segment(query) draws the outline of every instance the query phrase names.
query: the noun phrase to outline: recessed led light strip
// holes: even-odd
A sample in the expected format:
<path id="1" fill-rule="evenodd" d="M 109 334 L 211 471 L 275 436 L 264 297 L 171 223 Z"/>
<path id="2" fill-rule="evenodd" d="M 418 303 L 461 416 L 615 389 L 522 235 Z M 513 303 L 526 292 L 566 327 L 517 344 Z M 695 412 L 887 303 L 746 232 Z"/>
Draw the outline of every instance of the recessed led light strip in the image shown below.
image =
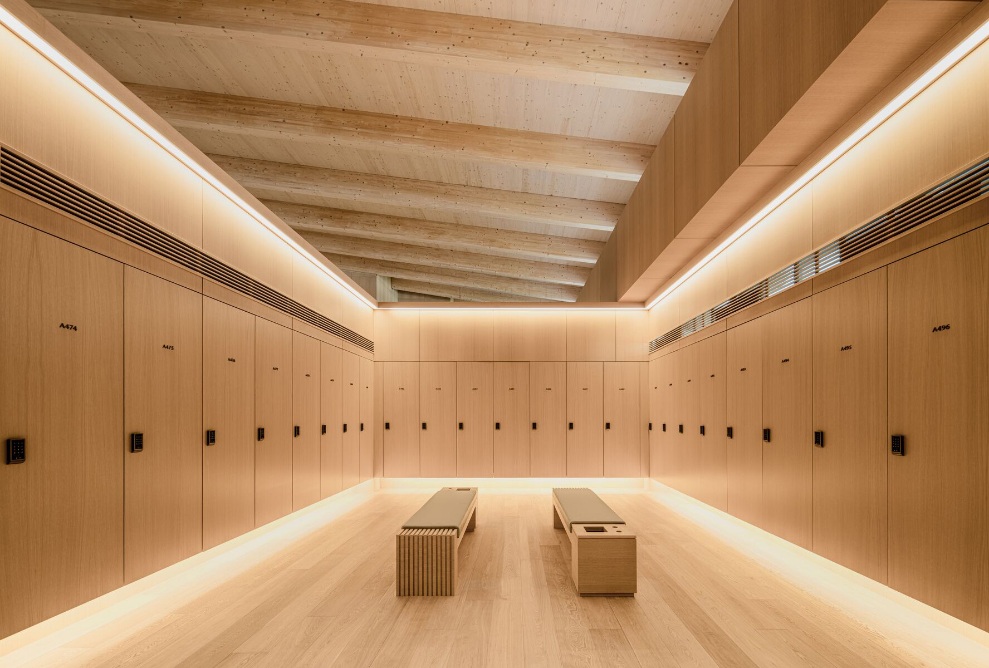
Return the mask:
<path id="1" fill-rule="evenodd" d="M 305 257 L 326 275 L 352 295 L 371 308 L 376 308 L 375 304 L 333 272 L 311 253 L 288 235 L 278 226 L 252 207 L 205 168 L 189 156 L 141 117 L 14 15 L 6 7 L 0 6 L 0 23 L 74 80 L 197 175 L 222 193 L 246 213 Z"/>
<path id="2" fill-rule="evenodd" d="M 866 137 L 973 51 L 989 38 L 989 20 L 979 26 L 976 30 L 936 63 L 824 157 L 751 218 L 646 305 L 647 310 L 653 308 L 748 231 L 764 219 Z"/>

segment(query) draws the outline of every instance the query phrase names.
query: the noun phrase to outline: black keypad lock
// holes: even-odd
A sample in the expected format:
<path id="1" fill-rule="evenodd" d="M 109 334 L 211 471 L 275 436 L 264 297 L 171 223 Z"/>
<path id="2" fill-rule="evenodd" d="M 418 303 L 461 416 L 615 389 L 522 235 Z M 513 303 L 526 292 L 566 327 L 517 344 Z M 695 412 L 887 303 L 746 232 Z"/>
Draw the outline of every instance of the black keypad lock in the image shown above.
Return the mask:
<path id="1" fill-rule="evenodd" d="M 143 452 L 143 433 L 132 433 L 130 436 L 130 451 L 133 453 Z"/>
<path id="2" fill-rule="evenodd" d="M 661 428 L 662 432 L 666 432 L 667 431 L 667 427 L 666 423 L 662 423 Z"/>
<path id="3" fill-rule="evenodd" d="M 678 432 L 681 434 L 685 433 L 683 428 L 684 426 L 683 424 L 679 424 L 678 427 Z"/>
<path id="4" fill-rule="evenodd" d="M 359 431 L 362 432 L 364 431 L 364 423 L 360 423 L 359 426 Z"/>
<path id="5" fill-rule="evenodd" d="M 300 426 L 296 425 L 293 430 L 294 437 L 299 437 L 300 435 Z"/>
<path id="6" fill-rule="evenodd" d="M 569 430 L 573 430 L 574 428 L 574 424 L 573 422 L 569 422 L 568 424 L 568 428 Z"/>
<path id="7" fill-rule="evenodd" d="M 385 428 L 386 430 L 390 430 L 390 422 L 385 422 Z"/>
<path id="8" fill-rule="evenodd" d="M 325 435 L 327 432 L 327 425 L 323 424 L 321 426 L 321 435 Z"/>
<path id="9" fill-rule="evenodd" d="M 605 428 L 606 430 L 610 430 L 611 428 L 611 424 L 610 422 L 606 422 L 605 424 Z"/>
<path id="10" fill-rule="evenodd" d="M 729 426 L 726 431 L 727 433 L 727 438 L 729 439 L 733 439 L 733 427 Z"/>
<path id="11" fill-rule="evenodd" d="M 824 431 L 814 431 L 814 444 L 816 447 L 823 448 L 824 446 Z"/>
<path id="12" fill-rule="evenodd" d="M 905 456 L 905 436 L 901 435 L 893 435 L 891 438 L 891 454 L 898 456 Z"/>
<path id="13" fill-rule="evenodd" d="M 216 441 L 216 430 L 206 430 L 206 445 L 209 446 L 215 445 Z"/>
<path id="14" fill-rule="evenodd" d="M 653 430 L 653 424 L 654 423 L 650 422 L 648 424 L 648 430 L 651 431 Z"/>
<path id="15" fill-rule="evenodd" d="M 265 436 L 265 429 L 262 427 L 258 427 L 257 430 L 257 441 L 260 442 L 264 440 Z"/>
<path id="16" fill-rule="evenodd" d="M 767 428 L 763 428 L 763 441 L 767 443 L 771 443 L 771 429 Z"/>
<path id="17" fill-rule="evenodd" d="M 500 422 L 496 422 L 495 425 L 495 430 L 500 430 Z"/>
<path id="18" fill-rule="evenodd" d="M 534 422 L 532 424 L 532 430 L 537 430 L 537 424 L 538 423 Z"/>
<path id="19" fill-rule="evenodd" d="M 348 430 L 348 426 L 345 422 L 342 426 L 342 429 L 343 433 L 347 433 Z M 387 426 L 386 427 L 387 429 Z"/>
<path id="20" fill-rule="evenodd" d="M 9 465 L 23 463 L 26 461 L 26 440 L 21 438 L 7 439 L 6 444 L 6 463 Z"/>
<path id="21" fill-rule="evenodd" d="M 701 436 L 704 436 L 706 431 L 704 424 L 699 427 L 699 432 Z"/>
<path id="22" fill-rule="evenodd" d="M 464 424 L 463 422 L 459 422 L 458 424 L 458 428 L 459 430 L 463 430 L 464 428 Z"/>
<path id="23" fill-rule="evenodd" d="M 421 429 L 423 430 L 427 430 L 427 424 L 426 422 L 422 422 L 421 425 Z"/>

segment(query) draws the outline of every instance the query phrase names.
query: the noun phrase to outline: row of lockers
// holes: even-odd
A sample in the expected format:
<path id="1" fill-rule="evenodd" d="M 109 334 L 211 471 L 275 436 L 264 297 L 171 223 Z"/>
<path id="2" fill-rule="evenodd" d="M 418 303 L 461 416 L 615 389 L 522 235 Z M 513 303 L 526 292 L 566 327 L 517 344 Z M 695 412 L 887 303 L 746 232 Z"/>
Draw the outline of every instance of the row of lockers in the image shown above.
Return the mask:
<path id="1" fill-rule="evenodd" d="M 386 477 L 436 477 L 457 476 L 480 477 L 640 477 L 648 472 L 648 406 L 643 406 L 648 370 L 645 362 L 384 362 L 382 373 L 383 425 L 383 472 Z"/>
<path id="2" fill-rule="evenodd" d="M 989 628 L 989 452 L 986 446 L 989 397 L 989 229 L 981 228 L 681 349 L 651 362 L 652 476 L 698 499 L 980 627 Z"/>
<path id="3" fill-rule="evenodd" d="M 290 329 L 16 223 L 0 219 L 0 378 L 0 438 L 8 450 L 0 479 L 0 638 L 273 520 L 370 477 L 373 445 L 371 427 L 371 362 Z"/>

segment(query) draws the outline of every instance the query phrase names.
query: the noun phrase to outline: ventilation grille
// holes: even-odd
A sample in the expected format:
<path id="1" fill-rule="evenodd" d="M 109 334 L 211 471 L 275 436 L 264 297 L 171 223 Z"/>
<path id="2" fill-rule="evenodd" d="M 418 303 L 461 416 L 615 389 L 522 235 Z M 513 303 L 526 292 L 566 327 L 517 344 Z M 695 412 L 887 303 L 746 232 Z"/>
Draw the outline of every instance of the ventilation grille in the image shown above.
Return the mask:
<path id="1" fill-rule="evenodd" d="M 6 148 L 0 150 L 0 184 L 51 206 L 207 278 L 356 345 L 370 352 L 374 350 L 373 341 L 324 316 L 169 234 L 104 201 Z"/>
<path id="2" fill-rule="evenodd" d="M 989 158 L 971 168 L 943 182 L 821 248 L 720 304 L 651 341 L 648 346 L 651 353 L 748 307 L 767 299 L 870 250 L 989 193 Z"/>

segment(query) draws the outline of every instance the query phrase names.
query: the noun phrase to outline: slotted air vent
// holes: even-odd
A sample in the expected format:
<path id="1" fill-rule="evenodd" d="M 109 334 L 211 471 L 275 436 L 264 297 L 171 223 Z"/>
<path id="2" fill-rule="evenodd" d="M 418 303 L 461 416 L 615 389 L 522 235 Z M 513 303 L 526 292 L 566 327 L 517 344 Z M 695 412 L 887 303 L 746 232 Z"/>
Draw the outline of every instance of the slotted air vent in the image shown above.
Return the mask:
<path id="1" fill-rule="evenodd" d="M 742 292 L 651 341 L 648 349 L 653 352 L 744 309 L 771 297 L 952 211 L 984 195 L 989 192 L 989 158 L 913 198 L 779 271 Z"/>
<path id="2" fill-rule="evenodd" d="M 185 268 L 356 345 L 370 352 L 374 350 L 373 341 L 324 316 L 169 234 L 153 226 L 67 181 L 42 167 L 4 147 L 0 147 L 0 184 L 75 217 Z"/>

